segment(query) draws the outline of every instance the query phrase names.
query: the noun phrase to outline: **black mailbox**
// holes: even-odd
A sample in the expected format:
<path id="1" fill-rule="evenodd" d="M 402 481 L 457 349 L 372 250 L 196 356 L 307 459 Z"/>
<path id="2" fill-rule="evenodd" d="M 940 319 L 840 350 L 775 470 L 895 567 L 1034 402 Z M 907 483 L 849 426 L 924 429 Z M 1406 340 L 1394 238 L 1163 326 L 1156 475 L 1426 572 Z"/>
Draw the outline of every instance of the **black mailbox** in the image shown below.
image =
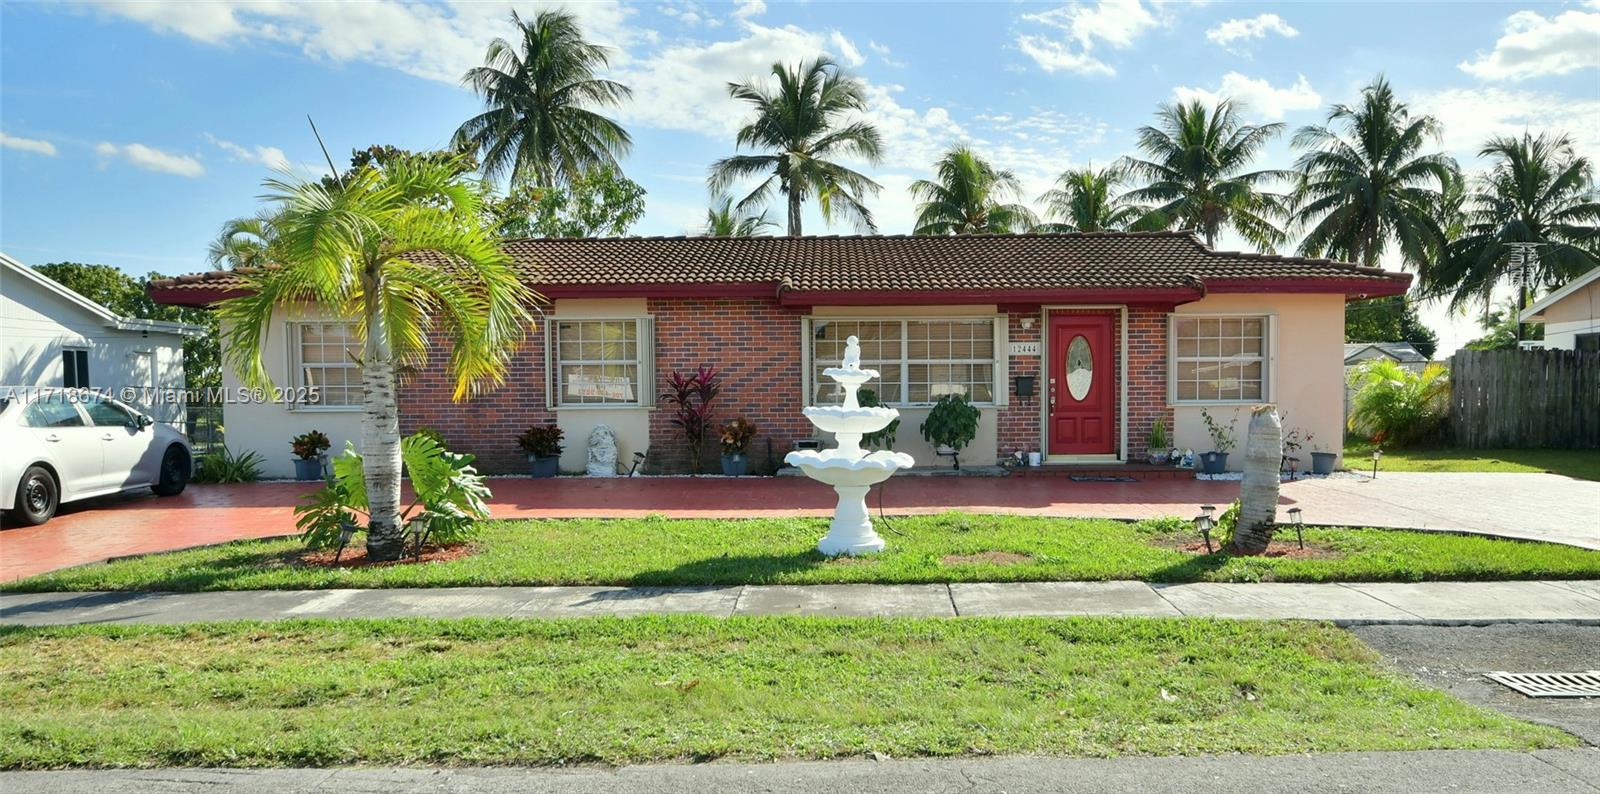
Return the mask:
<path id="1" fill-rule="evenodd" d="M 1036 376 L 1015 376 L 1015 394 L 1019 397 L 1031 397 L 1035 395 L 1036 380 Z"/>

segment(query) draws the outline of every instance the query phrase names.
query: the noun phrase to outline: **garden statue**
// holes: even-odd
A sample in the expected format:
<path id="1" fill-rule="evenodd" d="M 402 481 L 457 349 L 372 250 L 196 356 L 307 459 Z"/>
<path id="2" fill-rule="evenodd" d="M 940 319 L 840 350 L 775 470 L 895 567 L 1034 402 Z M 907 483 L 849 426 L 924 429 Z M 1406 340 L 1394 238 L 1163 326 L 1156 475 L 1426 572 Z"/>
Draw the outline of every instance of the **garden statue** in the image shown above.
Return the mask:
<path id="1" fill-rule="evenodd" d="M 801 468 L 808 477 L 833 487 L 839 497 L 829 532 L 819 543 L 818 550 L 828 556 L 864 554 L 881 551 L 886 544 L 874 531 L 866 505 L 866 496 L 871 486 L 887 479 L 897 470 L 910 468 L 915 461 L 910 455 L 886 450 L 867 453 L 859 446 L 863 435 L 881 430 L 898 417 L 898 411 L 890 407 L 860 407 L 857 393 L 862 384 L 879 377 L 878 371 L 861 369 L 859 339 L 849 336 L 841 367 L 824 369 L 823 374 L 844 388 L 843 405 L 806 407 L 802 413 L 819 429 L 834 433 L 837 445 L 835 449 L 794 451 L 785 456 L 785 462 Z"/>
<path id="2" fill-rule="evenodd" d="M 617 477 L 618 446 L 615 434 L 606 424 L 598 424 L 592 430 L 588 439 L 586 475 L 596 477 Z"/>

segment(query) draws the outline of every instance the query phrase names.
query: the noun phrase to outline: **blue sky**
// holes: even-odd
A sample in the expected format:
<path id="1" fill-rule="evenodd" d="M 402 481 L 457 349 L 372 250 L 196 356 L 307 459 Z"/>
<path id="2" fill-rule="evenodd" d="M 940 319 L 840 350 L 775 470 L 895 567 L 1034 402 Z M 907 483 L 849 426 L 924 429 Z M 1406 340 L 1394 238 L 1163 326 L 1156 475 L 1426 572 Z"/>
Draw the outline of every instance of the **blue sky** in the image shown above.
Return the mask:
<path id="1" fill-rule="evenodd" d="M 1475 148 L 1489 135 L 1552 128 L 1572 132 L 1585 154 L 1600 154 L 1600 3 L 1157 3 L 1119 0 L 1087 3 L 573 3 L 591 39 L 616 47 L 612 76 L 635 88 L 635 101 L 615 113 L 636 139 L 624 171 L 648 190 L 648 211 L 636 234 L 691 232 L 704 215 L 707 164 L 728 153 L 744 111 L 725 96 L 724 83 L 756 75 L 773 62 L 829 53 L 865 80 L 889 156 L 871 172 L 885 188 L 871 203 L 884 233 L 909 233 L 915 206 L 905 190 L 950 143 L 964 142 L 1020 176 L 1031 198 L 1067 166 L 1108 162 L 1132 150 L 1134 134 L 1160 103 L 1177 97 L 1230 95 L 1249 104 L 1249 119 L 1301 125 L 1318 121 L 1334 102 L 1350 102 L 1375 73 L 1385 72 L 1404 98 L 1445 122 L 1444 148 L 1473 168 Z M 508 34 L 508 10 L 533 11 L 532 3 L 205 3 L 152 1 L 136 3 L 7 3 L 0 7 L 0 248 L 28 263 L 71 260 L 112 264 L 134 273 L 200 271 L 206 245 L 226 218 L 253 212 L 261 180 L 278 164 L 314 173 L 321 158 L 304 120 L 312 114 L 340 165 L 350 149 L 380 142 L 418 150 L 440 146 L 479 105 L 456 81 L 494 36 Z M 1476 334 L 1470 322 L 1428 310 L 1450 347 Z M 1293 158 L 1285 135 L 1261 165 L 1284 166 Z M 814 216 L 807 231 L 825 230 Z"/>

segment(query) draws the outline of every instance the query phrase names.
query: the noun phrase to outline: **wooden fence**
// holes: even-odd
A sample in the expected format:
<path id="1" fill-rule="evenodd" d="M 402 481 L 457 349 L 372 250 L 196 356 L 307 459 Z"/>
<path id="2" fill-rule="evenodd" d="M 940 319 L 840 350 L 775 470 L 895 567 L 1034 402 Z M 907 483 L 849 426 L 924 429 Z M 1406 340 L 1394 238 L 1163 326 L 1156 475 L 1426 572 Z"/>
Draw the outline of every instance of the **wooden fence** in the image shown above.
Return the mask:
<path id="1" fill-rule="evenodd" d="M 1451 387 L 1450 426 L 1455 445 L 1467 448 L 1561 448 L 1600 449 L 1600 353 L 1551 350 L 1462 351 L 1451 357 L 1449 366 Z"/>

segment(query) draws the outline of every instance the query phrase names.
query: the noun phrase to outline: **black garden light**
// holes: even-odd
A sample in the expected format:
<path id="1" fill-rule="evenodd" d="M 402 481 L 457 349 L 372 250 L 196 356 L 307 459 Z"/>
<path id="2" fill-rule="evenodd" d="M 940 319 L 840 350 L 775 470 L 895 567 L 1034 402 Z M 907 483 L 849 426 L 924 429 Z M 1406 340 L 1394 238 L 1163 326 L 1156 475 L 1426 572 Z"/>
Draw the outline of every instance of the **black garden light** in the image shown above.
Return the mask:
<path id="1" fill-rule="evenodd" d="M 1303 517 L 1301 508 L 1296 507 L 1288 509 L 1288 514 L 1291 524 L 1296 532 L 1299 549 L 1305 549 L 1303 535 Z"/>
<path id="2" fill-rule="evenodd" d="M 1372 453 L 1372 463 L 1373 467 L 1372 474 L 1372 478 L 1375 479 L 1378 471 L 1379 462 L 1382 455 L 1382 449 L 1374 449 Z"/>
<path id="3" fill-rule="evenodd" d="M 1215 525 L 1212 516 L 1216 508 L 1211 505 L 1204 505 L 1200 508 L 1203 514 L 1194 518 L 1193 522 L 1204 541 L 1208 554 L 1213 553 L 1211 538 L 1211 531 Z"/>

